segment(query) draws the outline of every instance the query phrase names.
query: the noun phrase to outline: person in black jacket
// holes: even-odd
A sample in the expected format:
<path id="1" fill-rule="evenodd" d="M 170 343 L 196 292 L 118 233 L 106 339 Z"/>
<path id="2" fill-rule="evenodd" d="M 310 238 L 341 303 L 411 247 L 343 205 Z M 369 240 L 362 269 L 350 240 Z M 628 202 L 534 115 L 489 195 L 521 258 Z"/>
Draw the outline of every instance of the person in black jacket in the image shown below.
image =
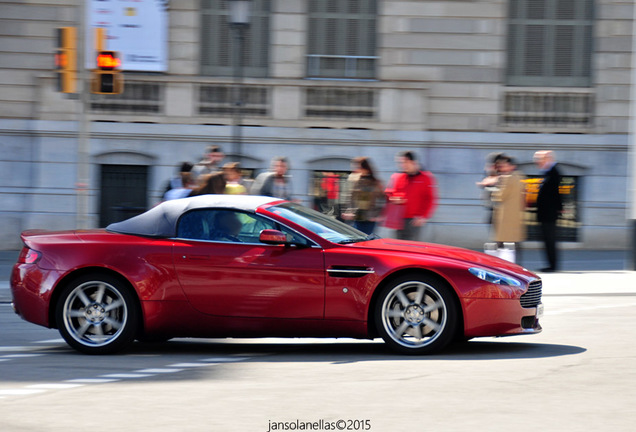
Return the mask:
<path id="1" fill-rule="evenodd" d="M 545 175 L 539 189 L 536 203 L 537 209 L 537 220 L 540 224 L 548 262 L 548 267 L 540 270 L 544 272 L 553 272 L 557 270 L 558 261 L 556 244 L 557 230 L 557 221 L 562 210 L 562 201 L 559 192 L 559 188 L 561 176 L 556 163 L 554 153 L 548 150 L 541 150 L 534 153 L 534 162 Z"/>

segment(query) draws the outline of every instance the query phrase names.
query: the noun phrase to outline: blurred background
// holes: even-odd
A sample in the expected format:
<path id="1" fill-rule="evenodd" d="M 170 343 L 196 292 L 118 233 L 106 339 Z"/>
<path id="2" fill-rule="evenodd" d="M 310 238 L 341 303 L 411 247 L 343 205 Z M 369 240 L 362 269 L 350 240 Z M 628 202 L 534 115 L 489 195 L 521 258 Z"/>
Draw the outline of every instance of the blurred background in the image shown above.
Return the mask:
<path id="1" fill-rule="evenodd" d="M 369 156 L 384 183 L 396 169 L 394 157 L 399 150 L 414 150 L 421 164 L 435 175 L 439 185 L 439 206 L 422 240 L 480 249 L 489 236 L 488 216 L 477 182 L 483 178 L 486 158 L 491 152 L 507 152 L 531 180 L 541 175 L 531 162 L 535 150 L 554 149 L 564 177 L 561 190 L 567 207 L 559 224 L 562 244 L 569 249 L 630 249 L 633 223 L 630 151 L 630 83 L 632 75 L 634 4 L 631 0 L 294 0 L 118 0 L 0 0 L 0 250 L 20 248 L 19 232 L 31 228 L 61 229 L 98 227 L 138 214 L 161 200 L 167 183 L 183 161 L 198 162 L 209 145 L 220 145 L 227 161 L 238 161 L 249 177 L 267 169 L 273 156 L 289 157 L 294 196 L 306 204 L 337 215 L 340 197 L 324 178 L 346 180 L 353 156 Z M 115 70 L 94 71 L 99 50 L 116 51 L 122 64 Z M 94 88 L 101 75 L 115 75 L 121 86 Z M 67 47 L 57 28 L 75 27 L 75 40 Z M 61 54 L 75 56 L 76 68 L 60 62 Z M 533 247 L 533 210 L 530 204 L 527 218 Z M 105 29 L 104 40 L 95 35 L 95 28 Z"/>

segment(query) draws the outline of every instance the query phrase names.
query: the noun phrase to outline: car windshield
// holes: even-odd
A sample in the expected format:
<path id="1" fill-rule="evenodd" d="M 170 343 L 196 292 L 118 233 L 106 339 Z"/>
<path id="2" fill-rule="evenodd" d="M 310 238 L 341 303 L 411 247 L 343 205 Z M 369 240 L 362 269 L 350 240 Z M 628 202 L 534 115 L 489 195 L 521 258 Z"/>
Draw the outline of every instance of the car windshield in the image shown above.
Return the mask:
<path id="1" fill-rule="evenodd" d="M 359 242 L 379 238 L 373 234 L 368 235 L 332 217 L 323 214 L 298 204 L 288 202 L 270 207 L 267 210 L 291 221 L 315 233 L 325 239 L 332 242 L 342 244 Z"/>

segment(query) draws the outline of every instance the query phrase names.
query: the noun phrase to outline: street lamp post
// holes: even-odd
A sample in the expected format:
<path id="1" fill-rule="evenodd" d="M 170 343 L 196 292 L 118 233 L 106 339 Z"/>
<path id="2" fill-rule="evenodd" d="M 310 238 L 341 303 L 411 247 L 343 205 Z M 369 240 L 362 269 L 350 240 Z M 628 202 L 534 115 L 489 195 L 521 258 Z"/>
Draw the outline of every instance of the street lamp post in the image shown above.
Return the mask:
<path id="1" fill-rule="evenodd" d="M 249 25 L 251 10 L 251 0 L 228 0 L 229 11 L 228 20 L 233 36 L 233 74 L 234 78 L 233 99 L 233 104 L 232 145 L 234 157 L 236 161 L 240 160 L 242 142 L 241 129 L 243 98 L 243 68 L 244 48 L 245 32 Z"/>

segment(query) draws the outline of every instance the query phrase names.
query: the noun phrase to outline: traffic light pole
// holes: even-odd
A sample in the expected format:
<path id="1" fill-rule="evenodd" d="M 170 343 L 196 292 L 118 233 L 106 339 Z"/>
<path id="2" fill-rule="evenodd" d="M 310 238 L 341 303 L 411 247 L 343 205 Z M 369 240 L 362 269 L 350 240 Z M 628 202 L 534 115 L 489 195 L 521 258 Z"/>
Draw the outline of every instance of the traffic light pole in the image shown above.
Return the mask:
<path id="1" fill-rule="evenodd" d="M 87 84 L 88 76 L 86 68 L 86 12 L 84 0 L 77 0 L 78 22 L 77 65 L 79 100 L 77 106 L 78 136 L 77 161 L 77 178 L 75 187 L 76 191 L 76 227 L 79 229 L 85 229 L 89 228 L 89 201 L 90 169 L 89 161 L 90 147 L 89 137 L 90 131 L 90 121 L 88 117 L 87 112 L 89 101 L 89 88 Z"/>

